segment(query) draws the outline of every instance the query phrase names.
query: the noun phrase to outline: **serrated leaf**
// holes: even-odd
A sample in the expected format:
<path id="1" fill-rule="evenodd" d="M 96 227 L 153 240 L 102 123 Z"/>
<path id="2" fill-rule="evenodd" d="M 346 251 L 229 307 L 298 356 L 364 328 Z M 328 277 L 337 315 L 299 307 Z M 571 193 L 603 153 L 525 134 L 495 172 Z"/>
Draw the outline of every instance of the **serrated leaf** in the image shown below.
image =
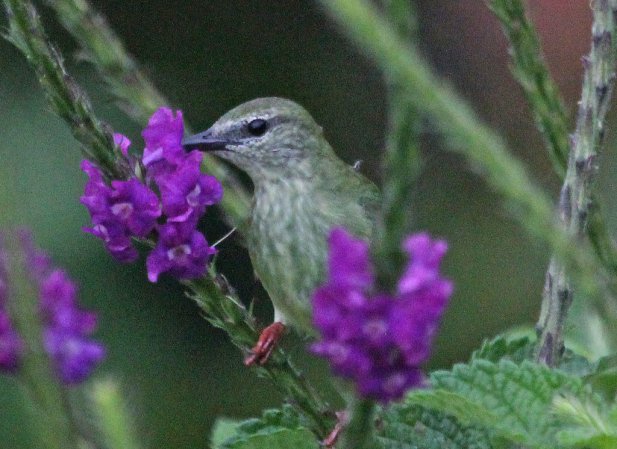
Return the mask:
<path id="1" fill-rule="evenodd" d="M 526 361 L 519 365 L 507 360 L 494 363 L 483 360 L 475 360 L 467 365 L 456 365 L 453 370 L 436 372 L 431 376 L 432 384 L 436 390 L 442 389 L 461 396 L 484 410 L 493 417 L 495 421 L 487 421 L 484 413 L 474 420 L 474 413 L 469 413 L 463 410 L 459 413 L 451 407 L 446 407 L 447 413 L 457 413 L 456 417 L 465 422 L 475 422 L 486 425 L 494 422 L 494 429 L 499 434 L 513 441 L 534 448 L 555 448 L 555 434 L 558 428 L 554 418 L 551 414 L 552 401 L 557 393 L 566 393 L 570 395 L 583 397 L 588 394 L 579 378 L 570 375 L 560 370 L 554 370 L 545 366 Z"/>
<path id="2" fill-rule="evenodd" d="M 302 421 L 299 415 L 289 406 L 285 406 L 281 409 L 266 410 L 261 417 L 247 420 L 236 425 L 235 430 L 232 435 L 228 435 L 224 440 L 219 440 L 215 449 L 286 449 L 290 448 L 305 449 L 319 449 L 319 442 L 312 432 L 302 425 Z"/>
<path id="3" fill-rule="evenodd" d="M 517 362 L 521 362 L 530 359 L 533 353 L 534 348 L 534 344 L 528 336 L 517 338 L 509 338 L 506 336 L 498 336 L 490 340 L 485 340 L 480 348 L 472 353 L 471 360 L 482 359 L 493 362 L 497 362 L 503 359 L 508 359 Z"/>
<path id="4" fill-rule="evenodd" d="M 393 405 L 381 415 L 378 426 L 377 439 L 379 449 L 497 449 L 485 428 L 480 427 L 463 425 L 453 417 L 441 412 L 423 407 L 406 401 L 405 403 Z"/>
<path id="5" fill-rule="evenodd" d="M 452 416 L 457 417 L 458 421 L 465 425 L 478 424 L 487 427 L 493 427 L 496 423 L 496 417 L 482 405 L 472 401 L 458 394 L 444 390 L 440 389 L 436 390 L 416 390 L 408 395 L 406 399 L 406 403 L 412 405 L 419 405 L 431 409 L 438 410 Z"/>
<path id="6" fill-rule="evenodd" d="M 240 439 L 236 439 L 232 441 L 223 443 L 219 449 L 310 449 L 319 449 L 319 443 L 311 432 L 307 429 L 303 428 L 298 429 L 272 428 L 274 429 L 263 430 L 255 434 L 247 435 Z"/>
<path id="7" fill-rule="evenodd" d="M 607 405 L 596 396 L 582 400 L 572 397 L 559 397 L 554 402 L 554 411 L 556 416 L 560 418 L 565 428 L 557 433 L 557 440 L 562 444 L 569 447 L 576 447 L 592 449 L 612 449 L 617 448 L 617 409 L 608 409 Z"/>

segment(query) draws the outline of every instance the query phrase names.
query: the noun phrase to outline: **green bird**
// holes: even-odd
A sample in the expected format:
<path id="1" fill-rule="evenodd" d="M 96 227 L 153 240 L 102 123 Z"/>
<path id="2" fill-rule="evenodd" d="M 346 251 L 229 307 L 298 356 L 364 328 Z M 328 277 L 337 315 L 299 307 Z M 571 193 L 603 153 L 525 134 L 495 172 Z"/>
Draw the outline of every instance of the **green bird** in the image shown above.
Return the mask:
<path id="1" fill-rule="evenodd" d="M 255 271 L 273 302 L 275 313 L 275 323 L 264 330 L 250 357 L 245 360 L 246 364 L 264 363 L 284 328 L 285 323 L 304 333 L 311 335 L 315 333 L 311 323 L 311 293 L 326 279 L 327 237 L 333 227 L 342 226 L 356 236 L 370 240 L 373 234 L 380 203 L 380 195 L 377 187 L 354 168 L 338 158 L 324 136 L 322 129 L 304 108 L 292 101 L 280 98 L 259 98 L 240 105 L 226 113 L 207 130 L 184 139 L 182 144 L 187 148 L 197 148 L 212 153 L 236 166 L 248 174 L 254 185 L 252 206 L 245 233 L 248 250 Z"/>

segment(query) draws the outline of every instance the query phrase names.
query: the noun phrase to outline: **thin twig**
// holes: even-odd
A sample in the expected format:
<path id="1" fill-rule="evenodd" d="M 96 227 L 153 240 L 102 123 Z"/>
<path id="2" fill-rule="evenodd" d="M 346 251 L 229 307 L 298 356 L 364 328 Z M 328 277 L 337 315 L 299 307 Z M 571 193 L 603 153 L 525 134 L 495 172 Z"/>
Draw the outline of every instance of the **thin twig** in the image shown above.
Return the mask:
<path id="1" fill-rule="evenodd" d="M 617 0 L 594 0 L 593 7 L 592 45 L 589 56 L 584 59 L 584 70 L 582 94 L 579 104 L 576 127 L 572 140 L 566 175 L 560 194 L 559 207 L 559 218 L 562 226 L 574 243 L 580 241 L 584 238 L 591 206 L 591 185 L 598 168 L 597 154 L 603 144 L 605 118 L 609 107 L 615 79 L 615 18 L 617 14 Z M 546 276 L 541 314 L 538 323 L 539 338 L 536 359 L 551 366 L 557 364 L 563 352 L 563 329 L 568 310 L 573 298 L 572 274 L 555 255 L 551 260 Z"/>

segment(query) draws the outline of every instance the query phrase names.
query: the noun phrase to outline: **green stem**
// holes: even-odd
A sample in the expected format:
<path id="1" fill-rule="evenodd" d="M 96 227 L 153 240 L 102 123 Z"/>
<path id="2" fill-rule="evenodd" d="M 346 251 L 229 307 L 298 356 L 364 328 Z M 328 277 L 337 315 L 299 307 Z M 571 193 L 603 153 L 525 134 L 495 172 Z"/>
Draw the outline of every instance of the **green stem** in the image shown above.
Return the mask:
<path id="1" fill-rule="evenodd" d="M 426 113 L 447 139 L 451 148 L 466 157 L 473 166 L 481 171 L 490 185 L 503 196 L 521 224 L 529 233 L 546 241 L 555 254 L 568 266 L 575 267 L 576 279 L 584 292 L 595 297 L 600 295 L 601 289 L 597 281 L 599 275 L 604 275 L 604 270 L 591 255 L 589 250 L 583 246 L 571 244 L 570 237 L 554 218 L 552 205 L 546 194 L 533 183 L 520 162 L 510 155 L 500 137 L 477 119 L 470 107 L 451 89 L 444 84 L 430 69 L 415 47 L 407 45 L 401 40 L 367 0 L 321 0 L 322 5 L 334 16 L 345 30 L 374 60 L 385 73 L 391 73 L 400 80 L 408 96 L 422 113 Z"/>
<path id="2" fill-rule="evenodd" d="M 374 248 L 378 283 L 386 292 L 395 286 L 407 258 L 401 249 L 401 242 L 411 229 L 412 215 L 412 192 L 421 171 L 422 164 L 419 146 L 420 118 L 416 106 L 408 99 L 404 88 L 396 77 L 386 73 L 389 109 L 389 126 L 383 167 L 384 179 L 382 189 L 382 213 L 378 237 L 374 243 Z M 406 0 L 384 0 L 390 21 L 394 23 L 400 37 L 408 41 L 414 37 L 416 30 L 415 11 L 413 11 L 412 3 Z"/>
<path id="3" fill-rule="evenodd" d="M 124 401 L 117 384 L 110 380 L 98 381 L 92 386 L 91 395 L 94 412 L 97 418 L 99 430 L 105 443 L 105 447 L 109 449 L 140 449 L 141 446 L 133 430 L 133 421 L 128 408 Z"/>
<path id="4" fill-rule="evenodd" d="M 499 20 L 510 45 L 510 55 L 512 59 L 512 72 L 522 88 L 531 109 L 538 128 L 545 139 L 546 146 L 555 171 L 561 179 L 565 176 L 569 151 L 568 126 L 568 118 L 558 89 L 549 72 L 543 57 L 538 37 L 533 25 L 526 15 L 522 0 L 488 0 L 489 7 Z"/>
<path id="5" fill-rule="evenodd" d="M 252 317 L 242 304 L 224 278 L 212 272 L 210 277 L 184 283 L 192 290 L 189 295 L 205 313 L 205 317 L 212 325 L 225 331 L 230 338 L 232 343 L 244 353 L 248 355 L 260 335 Z M 291 362 L 289 358 L 282 349 L 277 347 L 270 356 L 267 364 L 253 368 L 259 375 L 270 379 L 277 388 L 305 418 L 309 420 L 309 426 L 319 438 L 324 439 L 335 425 L 334 416 L 326 402 L 322 400 L 303 376 Z"/>
<path id="6" fill-rule="evenodd" d="M 41 85 L 54 111 L 67 122 L 74 136 L 82 145 L 82 150 L 87 157 L 97 163 L 109 178 L 121 178 L 127 173 L 128 167 L 119 167 L 115 161 L 120 151 L 114 147 L 111 131 L 107 125 L 97 119 L 94 114 L 88 98 L 66 70 L 59 52 L 48 41 L 36 10 L 28 0 L 3 0 L 9 22 L 9 29 L 6 37 L 24 54 L 34 69 Z"/>
<path id="7" fill-rule="evenodd" d="M 158 91 L 154 85 L 140 69 L 138 64 L 128 52 L 117 35 L 109 26 L 104 16 L 94 9 L 87 0 L 45 0 L 55 11 L 59 20 L 80 45 L 85 56 L 93 65 L 125 111 L 141 125 L 145 125 L 152 114 L 158 107 L 169 104 L 168 100 Z M 234 174 L 212 156 L 204 155 L 204 167 L 206 171 L 216 176 L 223 185 L 225 193 L 221 206 L 232 224 L 236 226 L 242 224 L 248 215 L 249 195 L 246 189 Z"/>
<path id="8" fill-rule="evenodd" d="M 375 402 L 368 400 L 358 400 L 353 406 L 350 420 L 343 434 L 342 442 L 341 446 L 345 449 L 367 449 L 375 447 L 374 432 Z"/>
<path id="9" fill-rule="evenodd" d="M 604 141 L 604 125 L 613 89 L 615 74 L 615 18 L 617 14 L 617 0 L 595 0 L 593 4 L 593 19 L 591 52 L 585 60 L 585 67 L 581 100 L 579 104 L 576 127 L 572 142 L 566 175 L 560 194 L 559 209 L 559 219 L 563 228 L 573 241 L 580 241 L 584 237 L 591 209 L 592 183 L 598 169 L 597 155 Z M 563 330 L 567 313 L 573 298 L 572 274 L 556 255 L 551 260 L 546 277 L 541 314 L 538 324 L 539 336 L 537 351 L 538 360 L 551 366 L 558 363 L 563 351 Z"/>
<path id="10" fill-rule="evenodd" d="M 33 286 L 34 280 L 30 278 L 22 242 L 22 236 L 15 232 L 10 232 L 2 241 L 7 256 L 7 266 L 11 289 L 8 304 L 12 321 L 24 344 L 25 349 L 21 356 L 19 373 L 33 415 L 33 429 L 38 435 L 40 444 L 50 449 L 78 449 L 80 436 L 64 397 L 63 387 L 60 383 L 43 346 L 43 328 L 39 311 L 38 290 Z"/>

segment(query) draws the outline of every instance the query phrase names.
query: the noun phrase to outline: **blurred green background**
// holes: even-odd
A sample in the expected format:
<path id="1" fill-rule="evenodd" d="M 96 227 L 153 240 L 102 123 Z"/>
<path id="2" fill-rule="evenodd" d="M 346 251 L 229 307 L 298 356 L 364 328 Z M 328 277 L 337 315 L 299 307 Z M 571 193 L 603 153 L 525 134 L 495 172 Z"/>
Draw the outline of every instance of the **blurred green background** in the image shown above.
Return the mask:
<path id="1" fill-rule="evenodd" d="M 79 284 L 83 303 L 101 314 L 98 338 L 106 343 L 110 355 L 96 376 L 110 376 L 120 381 L 147 448 L 206 448 L 210 428 L 216 416 L 245 417 L 255 415 L 264 407 L 278 405 L 281 399 L 274 389 L 242 366 L 240 354 L 228 345 L 223 335 L 209 327 L 175 283 L 165 280 L 155 285 L 147 283 L 143 261 L 125 267 L 114 262 L 98 241 L 80 230 L 89 220 L 79 201 L 85 178 L 79 169 L 80 153 L 64 123 L 50 113 L 33 74 L 20 53 L 5 41 L 0 41 L 0 226 L 27 226 L 33 230 L 36 240 Z M 238 103 L 257 97 L 275 95 L 294 99 L 310 110 L 343 160 L 364 160 L 363 171 L 379 184 L 387 106 L 381 74 L 342 36 L 314 2 L 291 0 L 141 1 L 93 1 L 105 14 L 149 75 L 196 131 L 206 128 L 220 115 Z M 427 127 L 422 139 L 426 166 L 415 194 L 417 227 L 446 238 L 451 243 L 444 269 L 457 285 L 430 367 L 443 367 L 465 358 L 483 339 L 512 326 L 533 324 L 538 312 L 544 272 L 548 258 L 546 248 L 527 237 L 511 219 L 498 199 L 460 158 L 441 150 L 438 137 Z M 480 115 L 503 134 L 518 157 L 524 160 L 537 181 L 555 195 L 558 186 L 519 89 L 509 74 L 505 42 L 494 18 L 478 0 L 435 0 L 418 2 L 420 45 L 437 70 L 471 102 Z M 581 78 L 580 58 L 589 48 L 590 11 L 586 2 L 539 0 L 532 2 L 532 14 L 539 27 L 550 67 L 563 91 L 570 111 L 574 111 Z M 68 68 L 91 95 L 97 113 L 141 147 L 140 128 L 119 111 L 90 66 L 72 57 L 77 47 L 44 7 L 42 11 L 50 34 L 66 56 Z M 15 384 L 4 377 L 0 381 L 0 448 L 31 448 Z M 222 245 L 221 267 L 247 301 L 257 292 L 247 256 L 236 240 Z M 614 185 L 615 157 L 603 158 L 600 188 L 613 229 L 616 222 L 617 205 L 608 193 Z M 211 242 L 226 232 L 214 210 L 205 217 Z M 291 340 L 287 343 L 297 359 L 311 368 L 315 362 L 303 353 L 304 344 Z M 264 323 L 270 319 L 269 305 L 262 300 L 257 303 Z M 308 370 L 317 378 L 323 367 Z M 7 24 L 0 14 L 0 27 Z"/>

